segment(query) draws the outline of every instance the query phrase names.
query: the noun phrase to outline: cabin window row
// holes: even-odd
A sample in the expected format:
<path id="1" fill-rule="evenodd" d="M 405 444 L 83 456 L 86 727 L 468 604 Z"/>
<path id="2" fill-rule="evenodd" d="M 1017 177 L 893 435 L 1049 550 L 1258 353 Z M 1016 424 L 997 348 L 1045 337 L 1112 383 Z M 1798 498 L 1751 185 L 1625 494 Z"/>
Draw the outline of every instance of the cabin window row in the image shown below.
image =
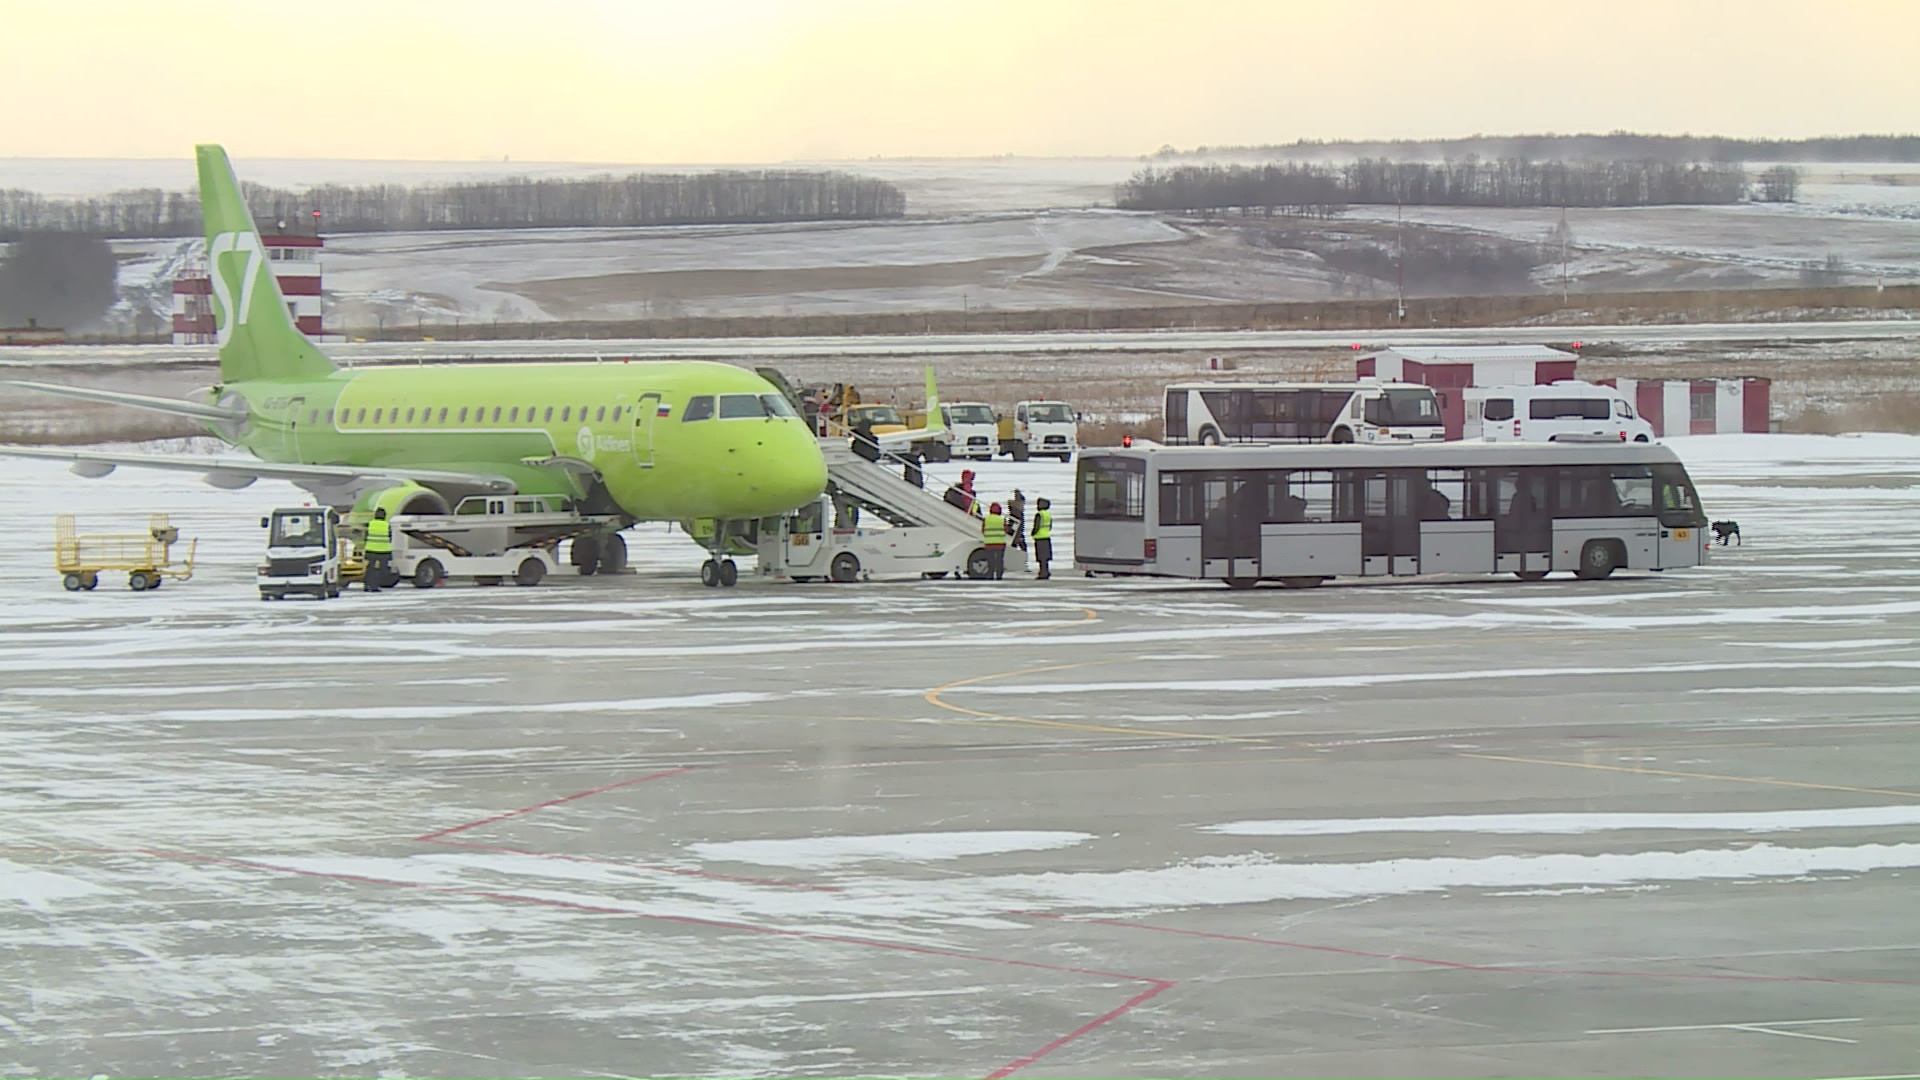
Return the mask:
<path id="1" fill-rule="evenodd" d="M 570 406 L 520 406 L 438 407 L 384 407 L 329 410 L 309 409 L 306 416 L 306 424 L 374 425 L 461 424 L 573 422 L 576 418 L 576 407 Z M 588 422 L 618 421 L 636 411 L 634 406 L 593 406 L 584 404 L 577 407 L 577 421 Z"/>

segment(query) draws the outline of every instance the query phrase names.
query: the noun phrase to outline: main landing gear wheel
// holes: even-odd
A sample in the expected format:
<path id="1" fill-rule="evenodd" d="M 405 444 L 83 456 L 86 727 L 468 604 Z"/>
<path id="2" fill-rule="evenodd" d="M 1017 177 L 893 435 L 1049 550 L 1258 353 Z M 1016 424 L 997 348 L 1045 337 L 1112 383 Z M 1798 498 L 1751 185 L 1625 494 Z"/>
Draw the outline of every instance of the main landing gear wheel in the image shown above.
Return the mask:
<path id="1" fill-rule="evenodd" d="M 719 569 L 717 561 L 709 559 L 700 566 L 700 580 L 702 585 L 708 587 L 717 587 L 719 583 Z"/>
<path id="2" fill-rule="evenodd" d="M 841 552 L 835 556 L 830 565 L 830 579 L 835 582 L 844 583 L 857 581 L 860 565 L 858 558 L 850 552 Z"/>
<path id="3" fill-rule="evenodd" d="M 601 545 L 598 537 L 589 535 L 575 538 L 570 545 L 569 557 L 571 565 L 575 566 L 581 576 L 589 576 L 595 573 L 601 561 Z"/>
<path id="4" fill-rule="evenodd" d="M 701 583 L 708 587 L 731 587 L 737 584 L 738 576 L 738 566 L 732 559 L 719 560 L 709 559 L 700 568 Z"/>
<path id="5" fill-rule="evenodd" d="M 719 582 L 721 587 L 732 587 L 736 585 L 738 580 L 738 569 L 736 563 L 730 559 L 719 562 Z"/>
<path id="6" fill-rule="evenodd" d="M 627 568 L 628 558 L 627 544 L 623 536 L 618 533 L 610 533 L 600 538 L 598 568 L 598 572 L 603 575 L 622 572 Z"/>

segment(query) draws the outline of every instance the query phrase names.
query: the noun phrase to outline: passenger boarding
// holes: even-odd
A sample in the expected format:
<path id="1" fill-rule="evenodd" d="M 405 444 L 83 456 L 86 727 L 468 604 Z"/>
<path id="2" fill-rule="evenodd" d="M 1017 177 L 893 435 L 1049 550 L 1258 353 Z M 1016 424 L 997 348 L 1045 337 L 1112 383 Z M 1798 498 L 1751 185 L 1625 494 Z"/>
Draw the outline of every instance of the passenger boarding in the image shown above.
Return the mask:
<path id="1" fill-rule="evenodd" d="M 1337 576 L 1512 573 L 1531 582 L 1557 570 L 1599 580 L 1617 569 L 1662 570 L 1700 565 L 1707 560 L 1707 519 L 1685 468 L 1671 449 L 1660 444 L 1453 444 L 1411 447 L 1139 447 L 1083 453 L 1078 472 L 1074 538 L 1076 567 L 1088 573 L 1210 579 L 1243 589 L 1268 579 L 1303 588 Z"/>

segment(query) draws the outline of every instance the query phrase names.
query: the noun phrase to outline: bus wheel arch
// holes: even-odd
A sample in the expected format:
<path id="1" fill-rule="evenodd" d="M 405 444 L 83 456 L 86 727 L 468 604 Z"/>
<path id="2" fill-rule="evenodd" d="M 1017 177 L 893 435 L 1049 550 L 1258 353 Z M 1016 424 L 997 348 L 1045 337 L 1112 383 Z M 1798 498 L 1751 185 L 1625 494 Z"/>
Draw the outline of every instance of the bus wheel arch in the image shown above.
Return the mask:
<path id="1" fill-rule="evenodd" d="M 1332 431 L 1331 442 L 1337 444 L 1350 444 L 1356 441 L 1351 428 L 1343 426 Z"/>
<path id="2" fill-rule="evenodd" d="M 1292 576 L 1280 578 L 1282 586 L 1289 589 L 1300 589 L 1315 588 L 1325 583 L 1329 578 L 1321 576 Z"/>
<path id="3" fill-rule="evenodd" d="M 1229 589 L 1237 591 L 1255 588 L 1259 583 L 1259 579 L 1252 577 L 1229 577 L 1221 579 Z"/>
<path id="4" fill-rule="evenodd" d="M 1617 539 L 1597 539 L 1587 541 L 1582 547 L 1579 566 L 1576 572 L 1577 577 L 1586 580 L 1604 580 L 1626 561 L 1624 544 Z"/>
<path id="5" fill-rule="evenodd" d="M 1223 444 L 1223 438 L 1219 430 L 1209 424 L 1201 430 L 1199 438 L 1200 444 L 1206 446 L 1218 446 Z"/>

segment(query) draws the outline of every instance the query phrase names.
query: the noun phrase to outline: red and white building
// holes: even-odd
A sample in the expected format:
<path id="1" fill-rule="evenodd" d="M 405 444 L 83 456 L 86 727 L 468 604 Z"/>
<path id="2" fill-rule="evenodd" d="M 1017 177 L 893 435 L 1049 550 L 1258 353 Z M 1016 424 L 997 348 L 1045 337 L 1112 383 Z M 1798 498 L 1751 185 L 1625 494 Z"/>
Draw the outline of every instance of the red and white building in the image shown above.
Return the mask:
<path id="1" fill-rule="evenodd" d="M 1362 378 L 1423 384 L 1435 389 L 1448 439 L 1462 438 L 1465 414 L 1462 390 L 1468 387 L 1539 385 L 1576 378 L 1577 354 L 1545 345 L 1393 347 L 1356 358 L 1356 374 Z M 1597 384 L 1619 388 L 1634 404 L 1637 412 L 1651 423 L 1657 436 L 1770 431 L 1770 379 L 1738 377 L 1697 380 L 1596 379 Z"/>
<path id="2" fill-rule="evenodd" d="M 262 247 L 276 281 L 299 331 L 316 340 L 322 335 L 322 296 L 320 255 L 325 243 L 320 236 L 262 233 Z M 204 265 L 177 276 L 173 284 L 173 312 L 172 341 L 176 344 L 204 344 L 216 341 L 211 282 Z"/>

